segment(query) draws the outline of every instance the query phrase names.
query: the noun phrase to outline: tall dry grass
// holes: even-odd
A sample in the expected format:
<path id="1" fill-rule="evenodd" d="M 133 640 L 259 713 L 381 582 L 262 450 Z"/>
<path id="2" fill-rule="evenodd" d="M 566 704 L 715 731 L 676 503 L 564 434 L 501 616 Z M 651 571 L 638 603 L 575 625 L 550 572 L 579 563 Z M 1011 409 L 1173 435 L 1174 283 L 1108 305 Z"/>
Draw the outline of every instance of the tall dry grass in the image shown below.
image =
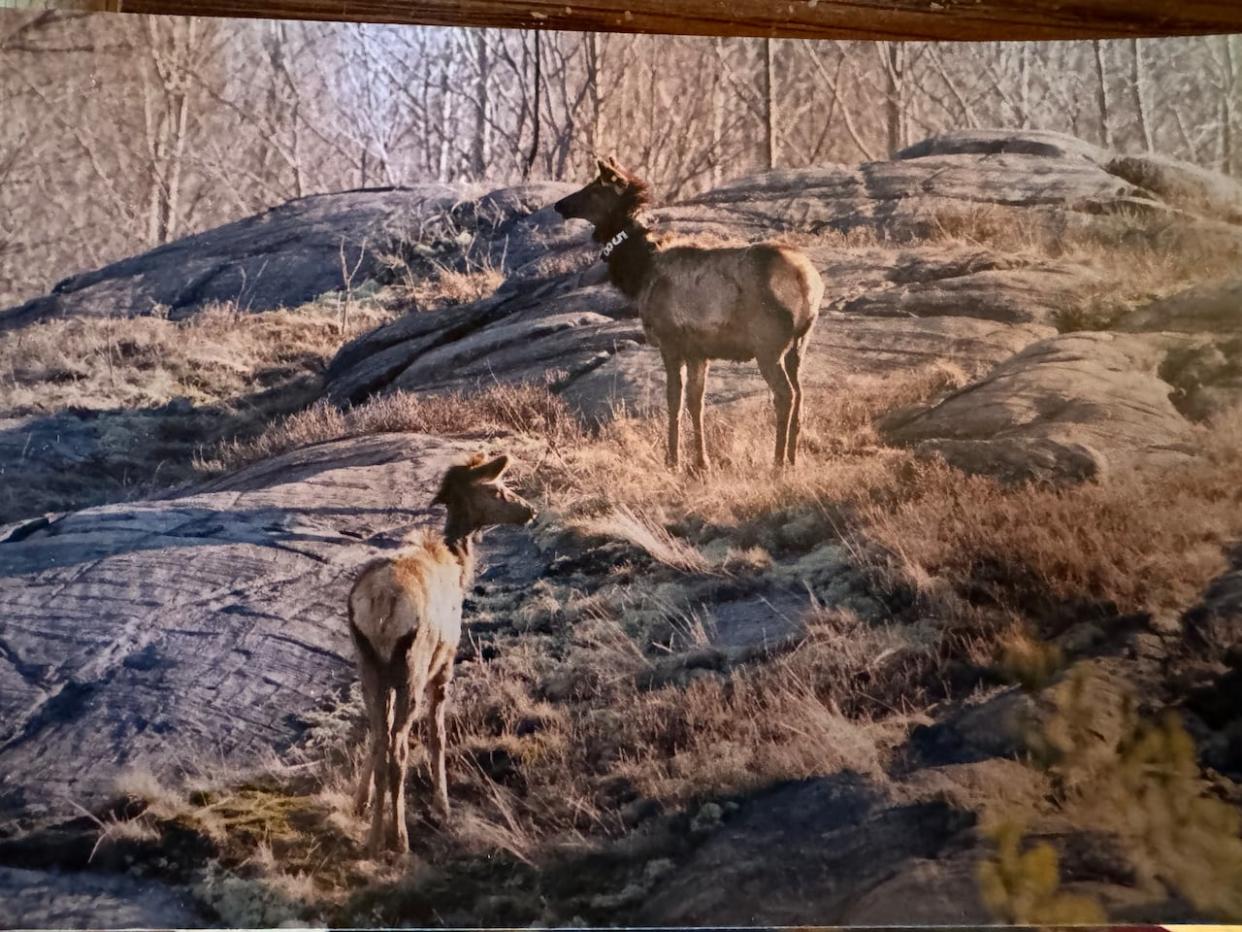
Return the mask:
<path id="1" fill-rule="evenodd" d="M 71 318 L 46 321 L 11 332 L 0 343 L 0 410 L 11 416 L 54 412 L 72 407 L 94 410 L 147 407 L 181 397 L 199 406 L 247 396 L 291 376 L 319 371 L 345 339 L 391 319 L 392 313 L 370 306 L 359 306 L 351 318 L 351 333 L 341 333 L 335 310 L 314 304 L 297 310 L 250 314 L 224 304 L 208 307 L 179 322 L 155 317 L 125 318 Z"/>
<path id="2" fill-rule="evenodd" d="M 530 384 L 497 384 L 473 393 L 454 392 L 417 395 L 400 391 L 376 397 L 361 405 L 343 409 L 321 400 L 276 422 L 254 439 L 221 444 L 199 458 L 200 469 L 209 473 L 226 471 L 313 443 L 381 433 L 425 433 L 441 435 L 494 435 L 516 433 L 556 445 L 583 438 L 582 428 L 566 404 L 543 386 Z"/>
<path id="3" fill-rule="evenodd" d="M 1225 550 L 1242 535 L 1242 416 L 1235 412 L 1202 430 L 1203 456 L 1176 467 L 1133 471 L 1069 488 L 1007 487 L 983 477 L 969 477 L 943 466 L 923 469 L 923 479 L 903 500 L 866 506 L 852 535 L 889 582 L 914 589 L 932 604 L 946 606 L 956 597 L 991 606 L 1016 616 L 1033 616 L 1052 631 L 1076 620 L 1084 607 L 1101 616 L 1138 612 L 1167 613 L 1188 607 L 1209 580 L 1226 568 Z"/>

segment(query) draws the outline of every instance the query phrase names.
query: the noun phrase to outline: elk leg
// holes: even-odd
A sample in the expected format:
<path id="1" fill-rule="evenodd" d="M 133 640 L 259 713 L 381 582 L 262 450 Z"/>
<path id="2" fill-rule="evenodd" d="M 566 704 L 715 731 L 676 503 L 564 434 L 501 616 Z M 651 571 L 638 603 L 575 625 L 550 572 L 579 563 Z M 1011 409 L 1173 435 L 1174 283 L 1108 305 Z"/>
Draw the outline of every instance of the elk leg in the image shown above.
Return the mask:
<path id="1" fill-rule="evenodd" d="M 362 663 L 361 668 L 361 681 L 364 704 L 368 712 L 369 744 L 367 756 L 361 768 L 358 785 L 354 798 L 354 814 L 360 817 L 364 814 L 371 800 L 376 768 L 383 759 L 385 735 L 387 730 L 386 697 L 381 687 L 379 671 L 370 663 Z M 378 804 L 382 806 L 382 796 Z"/>
<path id="2" fill-rule="evenodd" d="M 384 824 L 385 794 L 386 787 L 385 776 L 388 764 L 387 743 L 389 728 L 390 685 L 383 684 L 376 701 L 371 707 L 372 753 L 371 766 L 369 775 L 373 783 L 372 814 L 370 830 L 368 835 L 367 848 L 372 855 L 378 854 L 383 844 Z"/>
<path id="3" fill-rule="evenodd" d="M 704 395 L 709 363 L 707 359 L 690 359 L 687 364 L 687 401 L 695 435 L 695 470 L 704 471 L 709 467 L 704 428 Z"/>
<path id="4" fill-rule="evenodd" d="M 405 788 L 409 751 L 409 735 L 415 716 L 411 704 L 411 690 L 408 681 L 397 686 L 394 696 L 392 725 L 389 733 L 388 756 L 388 789 L 392 799 L 392 814 L 387 840 L 390 848 L 404 853 L 409 847 L 409 840 L 405 809 Z"/>
<path id="5" fill-rule="evenodd" d="M 795 466 L 800 432 L 800 420 L 803 397 L 803 393 L 800 381 L 800 367 L 805 346 L 805 337 L 796 342 L 786 355 L 784 361 L 784 367 L 789 378 L 793 392 L 792 406 L 786 450 L 786 459 L 789 465 Z"/>
<path id="6" fill-rule="evenodd" d="M 677 469 L 679 465 L 680 422 L 683 404 L 683 359 L 670 355 L 664 355 L 667 382 L 666 391 L 668 414 L 668 434 L 666 464 L 673 469 Z"/>
<path id="7" fill-rule="evenodd" d="M 775 412 L 775 441 L 774 464 L 779 469 L 783 467 L 789 433 L 793 399 L 793 389 L 780 357 L 780 355 L 757 358 L 761 373 L 773 393 Z"/>
<path id="8" fill-rule="evenodd" d="M 445 704 L 449 683 L 452 677 L 452 667 L 448 663 L 441 671 L 433 676 L 428 690 L 429 745 L 429 752 L 435 796 L 435 805 L 441 816 L 447 820 L 450 810 L 447 788 L 445 756 L 446 737 L 445 718 Z"/>

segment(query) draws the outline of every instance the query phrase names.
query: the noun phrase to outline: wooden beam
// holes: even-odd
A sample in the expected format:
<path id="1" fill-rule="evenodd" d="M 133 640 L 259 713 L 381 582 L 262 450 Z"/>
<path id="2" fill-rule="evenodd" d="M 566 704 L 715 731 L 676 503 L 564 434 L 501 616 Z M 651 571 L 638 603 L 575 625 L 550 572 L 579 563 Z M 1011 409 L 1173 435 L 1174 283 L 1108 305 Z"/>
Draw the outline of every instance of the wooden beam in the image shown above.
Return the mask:
<path id="1" fill-rule="evenodd" d="M 490 27 L 584 31 L 885 40 L 1020 40 L 1163 36 L 1242 32 L 1242 0 L 58 0 L 49 0 L 49 5 L 82 5 L 125 12 Z"/>

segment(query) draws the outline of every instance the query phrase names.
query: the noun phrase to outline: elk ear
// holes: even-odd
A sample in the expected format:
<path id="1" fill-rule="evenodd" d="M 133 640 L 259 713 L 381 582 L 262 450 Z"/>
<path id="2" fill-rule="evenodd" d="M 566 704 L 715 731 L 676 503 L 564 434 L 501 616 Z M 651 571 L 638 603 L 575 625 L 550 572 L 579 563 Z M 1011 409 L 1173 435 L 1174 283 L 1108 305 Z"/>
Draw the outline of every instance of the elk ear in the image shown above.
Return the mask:
<path id="1" fill-rule="evenodd" d="M 600 174 L 605 174 L 610 168 L 608 160 L 599 158 L 597 156 L 596 161 Z"/>
<path id="2" fill-rule="evenodd" d="M 501 454 L 496 458 L 473 469 L 471 473 L 471 479 L 476 482 L 492 482 L 498 480 L 509 467 L 509 457 L 505 454 Z"/>

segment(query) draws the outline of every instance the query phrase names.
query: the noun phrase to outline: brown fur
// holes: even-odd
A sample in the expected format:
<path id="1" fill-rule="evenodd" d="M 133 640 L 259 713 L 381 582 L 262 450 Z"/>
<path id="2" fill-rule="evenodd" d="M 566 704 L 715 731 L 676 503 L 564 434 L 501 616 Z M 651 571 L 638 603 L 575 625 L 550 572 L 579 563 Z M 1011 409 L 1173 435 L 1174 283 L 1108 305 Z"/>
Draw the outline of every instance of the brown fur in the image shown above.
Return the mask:
<path id="1" fill-rule="evenodd" d="M 368 848 L 374 854 L 385 846 L 403 851 L 408 849 L 404 788 L 408 762 L 408 738 L 414 722 L 429 718 L 428 740 L 437 807 L 445 818 L 449 811 L 445 767 L 445 703 L 460 635 L 463 596 L 472 584 L 475 557 L 472 539 L 487 525 L 526 523 L 535 517 L 531 506 L 504 486 L 501 478 L 509 460 L 503 455 L 487 463 L 481 454 L 448 469 L 434 502 L 446 504 L 447 516 L 443 540 L 420 534 L 394 556 L 372 560 L 361 569 L 348 598 L 349 625 L 357 652 L 369 723 L 370 751 L 355 797 L 355 811 L 361 816 L 373 802 Z M 391 817 L 385 821 L 385 794 L 391 798 Z"/>
<path id="2" fill-rule="evenodd" d="M 708 464 L 703 425 L 703 400 L 710 359 L 755 360 L 773 393 L 776 415 L 775 463 L 778 467 L 796 462 L 803 395 L 799 371 L 825 288 L 819 274 L 804 254 L 790 247 L 768 243 L 734 247 L 713 248 L 686 246 L 658 249 L 635 216 L 647 196 L 647 185 L 611 160 L 599 162 L 600 174 L 593 183 L 555 204 L 563 217 L 586 219 L 595 226 L 595 238 L 604 242 L 611 281 L 636 300 L 648 340 L 660 349 L 667 375 L 668 463 L 675 468 L 679 465 L 680 419 L 687 394 L 696 437 L 695 467 L 703 470 Z"/>

